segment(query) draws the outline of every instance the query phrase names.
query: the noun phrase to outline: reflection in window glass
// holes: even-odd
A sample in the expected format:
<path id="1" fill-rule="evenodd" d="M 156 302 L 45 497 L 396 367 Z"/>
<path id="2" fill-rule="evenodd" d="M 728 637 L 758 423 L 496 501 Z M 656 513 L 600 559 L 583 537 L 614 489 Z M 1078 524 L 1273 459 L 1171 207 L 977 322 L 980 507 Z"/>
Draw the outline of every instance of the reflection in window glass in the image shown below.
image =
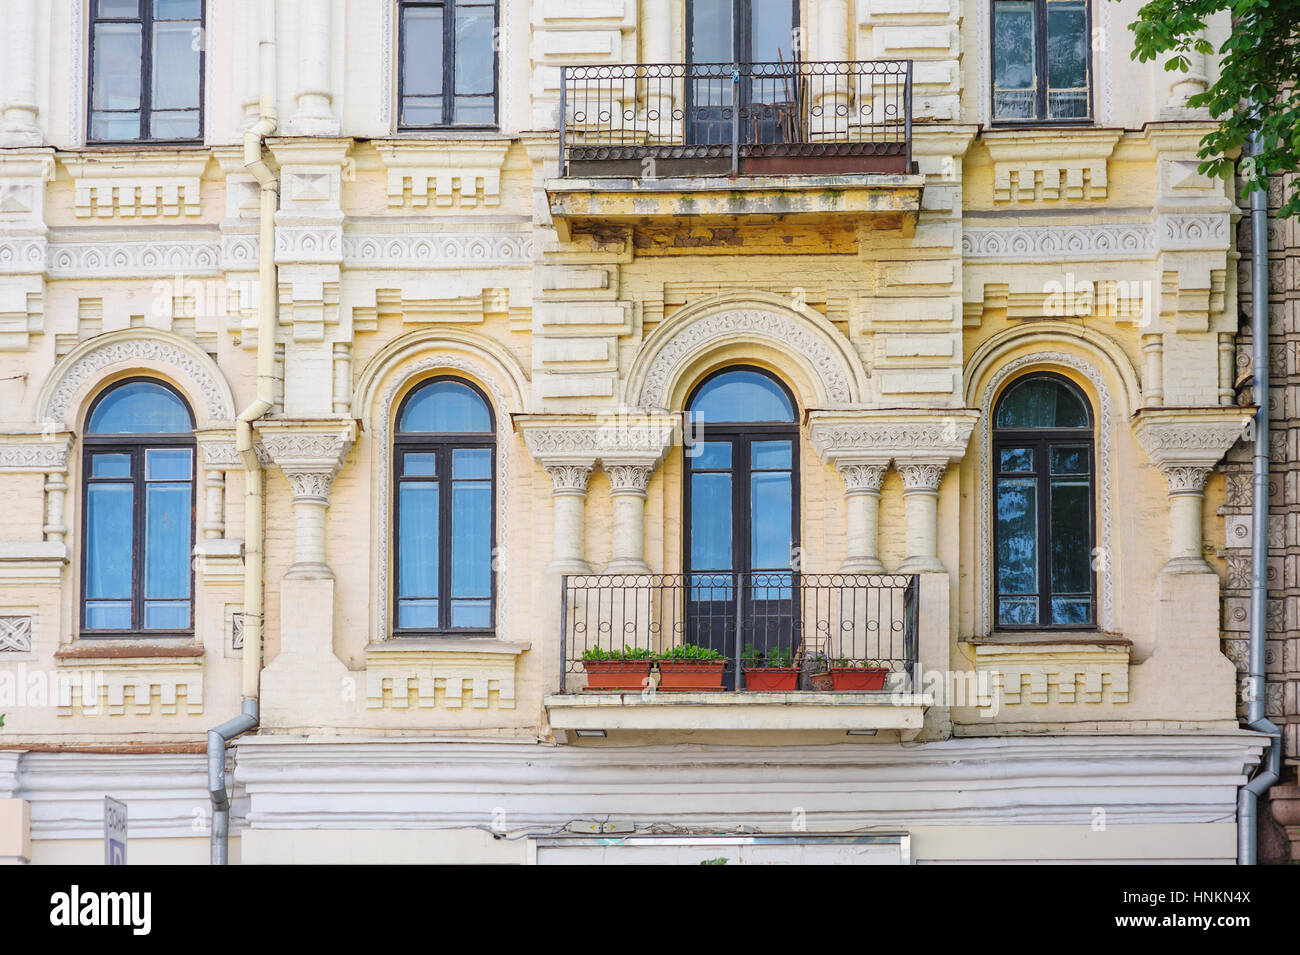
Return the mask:
<path id="1" fill-rule="evenodd" d="M 1000 120 L 1086 120 L 1090 113 L 1090 59 L 1087 0 L 992 0 L 993 119 Z"/>
<path id="2" fill-rule="evenodd" d="M 496 123 L 497 49 L 496 3 L 471 0 L 438 0 L 432 3 L 403 0 L 399 8 L 399 125 L 404 128 L 451 126 L 490 127 Z"/>

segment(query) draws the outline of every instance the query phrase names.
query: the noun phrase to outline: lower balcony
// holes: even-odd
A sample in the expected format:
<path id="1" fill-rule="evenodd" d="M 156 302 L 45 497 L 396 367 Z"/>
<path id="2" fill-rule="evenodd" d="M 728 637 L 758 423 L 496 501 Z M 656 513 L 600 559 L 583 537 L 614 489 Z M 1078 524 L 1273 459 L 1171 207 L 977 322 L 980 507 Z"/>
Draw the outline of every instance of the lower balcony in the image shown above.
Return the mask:
<path id="1" fill-rule="evenodd" d="M 580 739 L 606 736 L 611 732 L 790 732 L 912 739 L 921 729 L 927 701 L 917 688 L 918 579 L 910 575 L 819 574 L 783 571 L 736 573 L 709 572 L 680 575 L 569 575 L 563 579 L 560 693 L 545 699 L 552 729 Z"/>

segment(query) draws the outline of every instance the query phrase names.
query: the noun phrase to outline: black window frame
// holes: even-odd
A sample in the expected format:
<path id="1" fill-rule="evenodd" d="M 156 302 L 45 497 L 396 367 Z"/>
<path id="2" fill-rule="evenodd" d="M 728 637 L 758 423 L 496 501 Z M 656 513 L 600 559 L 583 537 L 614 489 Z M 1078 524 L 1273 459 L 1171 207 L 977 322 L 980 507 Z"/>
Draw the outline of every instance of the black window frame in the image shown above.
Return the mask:
<path id="1" fill-rule="evenodd" d="M 500 35 L 500 0 L 492 0 L 494 41 L 493 46 L 492 89 L 493 119 L 491 123 L 454 123 L 455 95 L 455 8 L 457 0 L 398 0 L 397 19 L 397 103 L 396 107 L 397 129 L 401 132 L 451 130 L 490 131 L 500 129 L 500 43 L 495 41 Z M 443 122 L 435 124 L 416 124 L 403 122 L 406 81 L 405 77 L 404 34 L 407 9 L 443 7 L 443 52 L 442 75 Z M 473 5 L 488 5 L 479 0 Z"/>
<path id="2" fill-rule="evenodd" d="M 410 389 L 399 404 L 394 420 L 392 450 L 392 560 L 391 633 L 400 638 L 443 638 L 494 637 L 496 633 L 498 605 L 496 553 L 497 549 L 497 506 L 499 490 L 497 476 L 497 419 L 492 403 L 475 383 L 455 375 L 438 375 L 420 381 Z M 452 531 L 450 486 L 455 480 L 452 469 L 452 452 L 461 448 L 488 449 L 491 495 L 489 627 L 457 628 L 449 626 L 451 610 Z M 438 558 L 438 602 L 439 628 L 400 628 L 401 558 L 401 484 L 407 480 L 425 482 L 436 481 L 439 489 Z M 479 397 L 488 413 L 491 430 L 486 432 L 401 432 L 400 423 L 407 404 L 423 389 L 440 381 L 449 381 L 467 387 Z M 437 454 L 436 475 L 404 475 L 405 454 L 411 452 Z"/>
<path id="3" fill-rule="evenodd" d="M 87 35 L 88 63 L 86 92 L 85 129 L 87 145 L 101 146 L 152 145 L 183 145 L 202 144 L 205 140 L 205 128 L 207 0 L 200 0 L 199 24 L 204 37 L 199 49 L 198 132 L 194 138 L 154 138 L 150 135 L 153 61 L 152 56 L 153 0 L 139 0 L 138 17 L 100 17 L 98 0 L 89 0 L 89 26 Z M 95 65 L 95 27 L 101 23 L 141 23 L 141 87 L 139 136 L 134 139 L 98 139 L 93 137 Z"/>
<path id="4" fill-rule="evenodd" d="M 733 33 L 732 46 L 734 55 L 733 62 L 740 63 L 752 63 L 752 20 L 750 0 L 731 0 Z M 685 35 L 686 61 L 688 65 L 711 62 L 697 60 L 694 55 L 693 43 L 694 35 L 695 0 L 686 0 Z M 801 0 L 789 0 L 792 7 L 792 30 L 801 30 Z M 800 62 L 803 58 L 804 51 L 801 43 L 799 49 L 794 49 L 794 39 L 792 35 L 791 62 Z"/>
<path id="5" fill-rule="evenodd" d="M 196 543 L 197 509 L 197 446 L 193 411 L 185 397 L 169 383 L 149 376 L 134 376 L 113 382 L 96 396 L 87 413 L 82 437 L 81 524 L 79 533 L 81 554 L 78 614 L 78 633 L 81 638 L 106 639 L 192 639 L 195 632 L 195 577 L 192 559 Z M 191 451 L 189 543 L 188 547 L 190 578 L 189 596 L 190 627 L 181 629 L 148 629 L 144 627 L 144 587 L 143 570 L 146 558 L 145 498 L 145 455 L 148 450 L 185 448 Z M 89 495 L 91 485 L 99 483 L 124 483 L 121 477 L 93 478 L 92 456 L 105 453 L 126 453 L 131 455 L 132 513 L 133 538 L 132 557 L 132 618 L 137 627 L 93 630 L 86 625 Z M 191 430 L 186 433 L 91 434 L 88 424 L 100 403 L 118 388 L 133 382 L 144 382 L 164 388 L 179 400 L 189 416 Z"/>
<path id="6" fill-rule="evenodd" d="M 997 43 L 996 19 L 1000 0 L 990 0 L 989 36 L 989 115 L 991 123 L 996 127 L 1039 126 L 1090 126 L 1096 123 L 1094 110 L 1095 66 L 1092 47 L 1093 14 L 1091 0 L 1084 0 L 1085 16 L 1085 38 L 1087 113 L 1086 117 L 1071 117 L 1053 118 L 1048 116 L 1047 10 L 1050 0 L 1022 0 L 1033 4 L 1035 13 L 1035 116 L 1031 118 L 1015 117 L 999 118 L 996 113 L 997 105 L 996 67 Z"/>
<path id="7" fill-rule="evenodd" d="M 993 405 L 991 455 L 992 558 L 991 563 L 993 604 L 992 627 L 1001 632 L 1093 631 L 1097 629 L 1097 573 L 1095 563 L 1097 509 L 1096 440 L 1096 420 L 1092 405 L 1079 385 L 1060 373 L 1039 371 L 1019 376 L 1007 383 Z M 1050 506 L 1051 450 L 1053 446 L 1086 447 L 1088 456 L 1088 549 L 1090 593 L 1089 621 L 1085 623 L 1051 623 L 1051 598 L 1082 596 L 1074 594 L 1053 594 L 1051 586 L 1051 546 L 1053 537 Z M 1001 470 L 1001 450 L 1030 447 L 1035 455 L 1032 476 L 1037 480 L 1035 501 L 1038 596 L 1038 621 L 1030 624 L 1001 623 L 1001 596 L 998 586 L 1000 541 L 997 487 L 1000 478 L 1027 478 L 1031 472 Z M 1034 379 L 1062 382 L 1082 403 L 1090 423 L 1085 428 L 998 428 L 997 414 L 1002 401 L 1017 386 Z"/>

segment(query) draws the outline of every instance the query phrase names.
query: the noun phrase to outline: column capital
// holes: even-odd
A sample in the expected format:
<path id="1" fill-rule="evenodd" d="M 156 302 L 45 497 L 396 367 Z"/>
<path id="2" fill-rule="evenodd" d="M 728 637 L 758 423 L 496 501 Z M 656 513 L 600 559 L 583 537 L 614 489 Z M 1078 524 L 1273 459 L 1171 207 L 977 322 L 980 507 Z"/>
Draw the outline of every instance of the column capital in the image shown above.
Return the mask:
<path id="1" fill-rule="evenodd" d="M 350 418 L 303 419 L 276 418 L 259 420 L 256 427 L 266 459 L 281 469 L 292 486 L 295 502 L 329 503 L 330 486 L 356 439 L 357 423 Z"/>
<path id="2" fill-rule="evenodd" d="M 1152 465 L 1161 471 L 1169 481 L 1169 494 L 1201 494 L 1208 474 L 1232 445 L 1240 438 L 1248 434 L 1253 418 L 1253 409 L 1222 407 L 1179 409 L 1161 408 L 1145 408 L 1139 411 L 1134 427 L 1136 436 Z"/>
<path id="3" fill-rule="evenodd" d="M 879 495 L 885 475 L 889 467 L 888 461 L 881 463 L 874 463 L 847 461 L 839 461 L 835 463 L 844 483 L 846 495 L 865 494 Z"/>
<path id="4" fill-rule="evenodd" d="M 944 474 L 948 466 L 948 461 L 944 459 L 920 458 L 921 459 L 900 460 L 895 462 L 903 482 L 905 495 L 918 492 L 936 494 Z"/>
<path id="5" fill-rule="evenodd" d="M 610 496 L 633 495 L 643 498 L 647 496 L 648 483 L 658 465 L 658 461 L 621 461 L 615 460 L 602 460 L 602 468 L 605 472 L 610 483 Z"/>
<path id="6" fill-rule="evenodd" d="M 594 458 L 586 461 L 567 460 L 555 461 L 542 460 L 542 465 L 552 482 L 553 494 L 558 495 L 568 494 L 586 496 L 590 475 L 595 465 Z"/>
<path id="7" fill-rule="evenodd" d="M 10 432 L 0 437 L 0 472 L 19 472 L 40 473 L 67 472 L 74 437 L 71 432 L 47 430 L 38 432 L 20 433 Z"/>

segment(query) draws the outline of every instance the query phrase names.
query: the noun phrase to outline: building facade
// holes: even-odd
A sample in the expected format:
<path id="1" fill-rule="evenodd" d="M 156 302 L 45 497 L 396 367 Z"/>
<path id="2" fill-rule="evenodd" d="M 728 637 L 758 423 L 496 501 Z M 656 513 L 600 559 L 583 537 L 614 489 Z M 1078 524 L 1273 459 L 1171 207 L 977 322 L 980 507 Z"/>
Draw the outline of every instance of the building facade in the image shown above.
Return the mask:
<path id="1" fill-rule="evenodd" d="M 1179 74 L 1129 59 L 1137 0 L 496 0 L 235 0 L 6 0 L 0 105 L 0 697 L 0 856 L 46 863 L 99 858 L 104 794 L 128 803 L 133 861 L 206 861 L 214 818 L 205 750 L 209 731 L 257 700 L 257 727 L 229 746 L 230 861 L 603 861 L 854 857 L 865 861 L 1234 860 L 1236 799 L 1268 739 L 1239 728 L 1235 666 L 1238 494 L 1231 459 L 1250 441 L 1250 396 L 1240 393 L 1238 212 L 1230 185 L 1197 173 L 1196 146 L 1211 124 L 1186 101 L 1215 77 L 1212 57 Z"/>

